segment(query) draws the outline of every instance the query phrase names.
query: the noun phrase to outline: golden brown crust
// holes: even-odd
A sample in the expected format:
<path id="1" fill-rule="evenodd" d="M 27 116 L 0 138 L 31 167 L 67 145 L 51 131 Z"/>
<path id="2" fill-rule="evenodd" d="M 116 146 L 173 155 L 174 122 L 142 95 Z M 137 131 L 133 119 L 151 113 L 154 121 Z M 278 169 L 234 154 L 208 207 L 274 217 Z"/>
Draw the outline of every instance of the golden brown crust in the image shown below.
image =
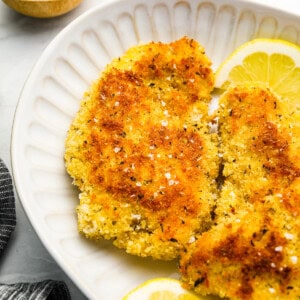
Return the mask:
<path id="1" fill-rule="evenodd" d="M 127 253 L 169 260 L 181 254 L 180 271 L 185 284 L 200 294 L 213 294 L 234 299 L 296 299 L 300 294 L 299 270 L 300 190 L 300 117 L 298 112 L 272 94 L 268 89 L 246 86 L 229 89 L 220 99 L 219 120 L 220 146 L 218 154 L 216 137 L 208 132 L 208 106 L 213 85 L 213 75 L 203 49 L 193 40 L 185 38 L 170 44 L 152 43 L 132 48 L 125 55 L 109 64 L 101 77 L 84 96 L 80 110 L 72 124 L 67 137 L 65 158 L 68 171 L 81 191 L 78 209 L 78 230 L 91 239 L 113 239 L 115 245 L 126 249 Z M 219 157 L 223 160 L 222 174 L 224 178 L 221 191 L 218 195 L 216 181 L 220 164 Z"/>
<path id="2" fill-rule="evenodd" d="M 201 294 L 215 294 L 233 299 L 296 299 L 300 294 L 299 267 L 298 258 L 300 254 L 299 239 L 300 222 L 299 217 L 300 177 L 299 156 L 295 155 L 294 147 L 299 147 L 300 135 L 291 134 L 293 129 L 299 122 L 297 114 L 285 114 L 287 104 L 274 96 L 271 92 L 265 89 L 244 86 L 230 89 L 220 98 L 220 109 L 218 113 L 220 125 L 221 151 L 224 167 L 223 171 L 224 181 L 220 196 L 217 202 L 215 226 L 201 235 L 196 243 L 182 257 L 180 265 L 184 281 Z"/>
<path id="3" fill-rule="evenodd" d="M 66 143 L 66 163 L 67 169 L 82 192 L 80 204 L 78 208 L 79 230 L 92 239 L 103 237 L 114 240 L 115 245 L 124 248 L 130 253 L 164 259 L 174 259 L 182 248 L 194 239 L 195 234 L 208 228 L 211 221 L 210 212 L 214 203 L 214 194 L 216 190 L 215 179 L 218 173 L 217 150 L 213 135 L 209 135 L 207 112 L 214 80 L 209 61 L 202 47 L 192 39 L 183 38 L 170 44 L 152 43 L 132 48 L 122 57 L 113 61 L 106 69 L 84 98 L 80 110 L 69 131 Z"/>

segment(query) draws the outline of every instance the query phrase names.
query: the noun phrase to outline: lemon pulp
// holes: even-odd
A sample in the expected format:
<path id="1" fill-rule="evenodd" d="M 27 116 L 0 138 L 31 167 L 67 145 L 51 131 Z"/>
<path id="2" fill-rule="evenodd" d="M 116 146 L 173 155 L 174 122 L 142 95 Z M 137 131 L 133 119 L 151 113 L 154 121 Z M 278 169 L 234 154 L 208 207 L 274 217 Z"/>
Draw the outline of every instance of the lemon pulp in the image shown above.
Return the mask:
<path id="1" fill-rule="evenodd" d="M 192 292 L 185 289 L 181 286 L 181 282 L 178 280 L 170 278 L 156 278 L 147 281 L 136 288 L 127 294 L 123 299 L 124 300 L 167 300 L 190 300 L 209 299 L 209 298 L 197 296 Z"/>

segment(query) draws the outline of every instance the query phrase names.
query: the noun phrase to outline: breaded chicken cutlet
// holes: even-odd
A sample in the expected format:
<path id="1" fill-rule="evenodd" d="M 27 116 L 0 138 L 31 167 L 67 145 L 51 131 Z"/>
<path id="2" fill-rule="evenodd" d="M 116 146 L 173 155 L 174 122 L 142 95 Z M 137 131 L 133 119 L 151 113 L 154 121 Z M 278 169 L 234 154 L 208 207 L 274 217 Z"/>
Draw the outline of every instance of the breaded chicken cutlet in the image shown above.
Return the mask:
<path id="1" fill-rule="evenodd" d="M 213 294 L 232 299 L 300 299 L 300 293 L 300 155 L 300 114 L 286 102 L 274 96 L 269 90 L 256 87 L 244 87 L 230 88 L 220 99 L 219 118 L 219 131 L 221 139 L 221 152 L 224 167 L 223 171 L 224 181 L 215 212 L 215 224 L 211 229 L 199 236 L 197 241 L 181 256 L 180 267 L 183 281 L 200 295 Z"/>
<path id="2" fill-rule="evenodd" d="M 154 42 L 129 49 L 125 54 L 108 65 L 99 79 L 84 96 L 77 114 L 68 132 L 65 155 L 66 167 L 80 191 L 80 204 L 77 209 L 79 231 L 92 240 L 112 239 L 114 244 L 132 254 L 167 260 L 176 258 L 180 251 L 195 240 L 195 235 L 208 229 L 211 224 L 211 216 L 215 205 L 216 185 L 219 163 L 216 159 L 217 155 L 217 145 L 213 135 L 208 134 L 208 108 L 214 83 L 214 77 L 210 62 L 203 49 L 194 39 L 183 38 L 168 44 Z"/>

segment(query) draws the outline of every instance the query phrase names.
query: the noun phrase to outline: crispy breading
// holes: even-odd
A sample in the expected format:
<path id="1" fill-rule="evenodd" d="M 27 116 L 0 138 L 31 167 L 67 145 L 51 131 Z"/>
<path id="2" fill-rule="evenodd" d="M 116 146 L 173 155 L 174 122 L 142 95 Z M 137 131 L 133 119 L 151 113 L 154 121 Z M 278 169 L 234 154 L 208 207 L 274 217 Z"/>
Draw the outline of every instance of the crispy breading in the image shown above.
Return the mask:
<path id="1" fill-rule="evenodd" d="M 216 185 L 219 163 L 217 159 L 217 144 L 213 134 L 208 134 L 208 108 L 214 83 L 214 78 L 210 61 L 205 54 L 204 49 L 193 39 L 184 38 L 168 44 L 153 42 L 131 48 L 121 57 L 114 60 L 107 67 L 82 100 L 79 111 L 69 130 L 66 142 L 65 160 L 67 170 L 80 190 L 80 204 L 77 209 L 79 231 L 91 239 L 112 239 L 114 244 L 132 254 L 168 260 L 176 258 L 181 250 L 195 240 L 195 235 L 206 230 L 211 224 L 211 213 L 215 203 Z"/>
<path id="2" fill-rule="evenodd" d="M 214 294 L 232 299 L 298 299 L 300 294 L 300 183 L 300 158 L 299 154 L 300 140 L 300 115 L 296 108 L 292 109 L 287 101 L 274 96 L 269 90 L 250 86 L 240 86 L 228 90 L 220 99 L 220 108 L 218 112 L 221 143 L 220 153 L 223 158 L 223 184 L 216 210 L 215 225 L 209 230 L 201 235 L 182 257 L 180 263 L 180 269 L 184 282 L 201 294 Z"/>

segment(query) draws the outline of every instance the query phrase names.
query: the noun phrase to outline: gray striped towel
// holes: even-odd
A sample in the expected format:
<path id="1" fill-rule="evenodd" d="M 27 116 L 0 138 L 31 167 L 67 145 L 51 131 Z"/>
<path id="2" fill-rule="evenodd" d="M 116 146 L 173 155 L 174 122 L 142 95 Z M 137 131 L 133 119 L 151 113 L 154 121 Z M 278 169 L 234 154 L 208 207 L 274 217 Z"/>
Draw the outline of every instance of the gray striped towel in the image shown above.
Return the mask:
<path id="1" fill-rule="evenodd" d="M 71 299 L 70 294 L 66 285 L 64 282 L 51 280 L 45 280 L 45 281 L 29 283 L 0 284 L 0 300 L 66 300 Z M 16 223 L 15 201 L 14 196 L 12 179 L 8 170 L 3 161 L 0 158 L 0 257 L 3 252 L 10 237 L 15 227 Z"/>

